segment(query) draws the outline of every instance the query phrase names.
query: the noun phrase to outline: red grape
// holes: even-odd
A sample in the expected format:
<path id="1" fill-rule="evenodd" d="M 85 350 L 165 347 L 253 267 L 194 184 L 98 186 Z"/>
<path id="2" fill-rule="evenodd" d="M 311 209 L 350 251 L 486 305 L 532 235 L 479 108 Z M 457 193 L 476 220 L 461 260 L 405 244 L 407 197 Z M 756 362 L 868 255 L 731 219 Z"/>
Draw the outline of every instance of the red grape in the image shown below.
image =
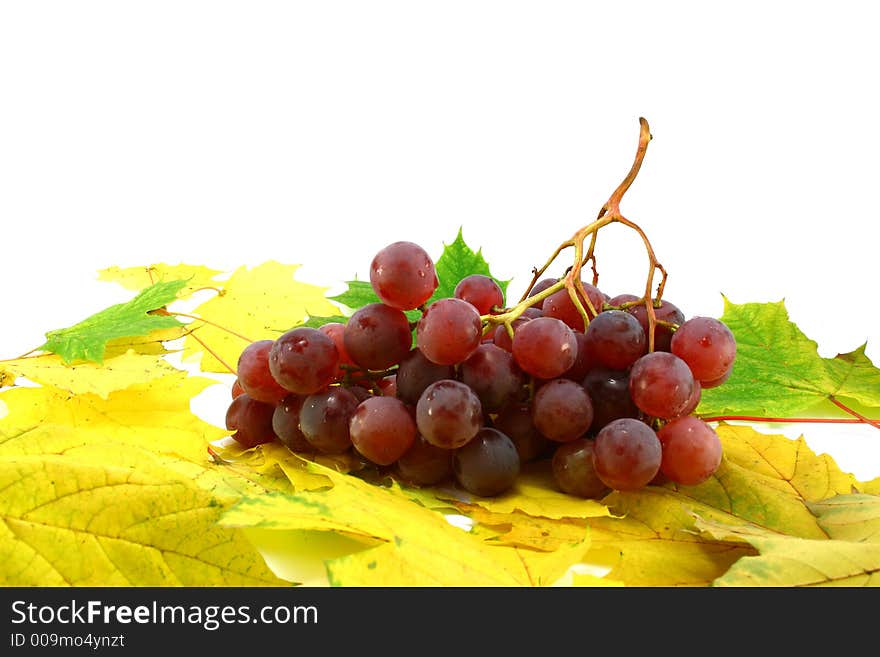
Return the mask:
<path id="1" fill-rule="evenodd" d="M 591 432 L 596 432 L 612 421 L 621 418 L 639 418 L 639 409 L 632 400 L 629 389 L 629 374 L 625 371 L 612 370 L 604 368 L 597 368 L 587 373 L 583 380 L 582 384 L 587 391 L 593 407 L 594 415 L 591 427 Z"/>
<path id="2" fill-rule="evenodd" d="M 347 450 L 352 444 L 349 429 L 349 422 L 359 403 L 355 395 L 346 388 L 338 386 L 334 386 L 323 391 L 306 397 L 300 411 L 300 428 L 304 436 L 315 449 L 328 454 L 338 454 Z"/>
<path id="3" fill-rule="evenodd" d="M 268 403 L 275 404 L 288 394 L 287 390 L 276 381 L 269 368 L 269 354 L 274 344 L 273 340 L 266 339 L 253 342 L 246 346 L 239 356 L 237 364 L 237 371 L 238 383 L 245 392 L 254 399 Z"/>
<path id="4" fill-rule="evenodd" d="M 583 498 L 594 499 L 601 499 L 609 490 L 608 486 L 600 479 L 595 470 L 593 460 L 594 441 L 582 438 L 559 445 L 553 455 L 551 463 L 554 479 L 556 483 L 563 492 Z"/>
<path id="5" fill-rule="evenodd" d="M 431 486 L 442 482 L 452 477 L 452 450 L 440 448 L 430 444 L 422 436 L 417 434 L 416 439 L 408 450 L 397 460 L 396 465 L 397 470 L 404 479 L 418 486 Z"/>
<path id="6" fill-rule="evenodd" d="M 481 344 L 468 359 L 459 366 L 460 380 L 474 390 L 480 400 L 483 411 L 490 413 L 495 412 L 512 400 L 518 398 L 525 382 L 523 373 L 510 353 L 493 344 Z"/>
<path id="7" fill-rule="evenodd" d="M 418 348 L 412 348 L 408 355 L 401 360 L 397 371 L 396 382 L 397 396 L 407 404 L 416 405 L 422 393 L 430 384 L 443 379 L 453 379 L 455 375 L 455 368 L 451 365 L 440 365 L 429 361 Z"/>
<path id="8" fill-rule="evenodd" d="M 567 288 L 563 288 L 544 299 L 542 309 L 545 317 L 553 317 L 561 320 L 574 330 L 584 332 L 585 326 L 583 318 L 572 300 Z M 604 297 L 601 291 L 593 285 L 584 283 L 584 288 L 587 294 L 586 298 L 578 290 L 577 295 L 589 319 L 593 318 L 603 309 Z M 595 312 L 591 312 L 585 299 L 589 298 Z"/>
<path id="9" fill-rule="evenodd" d="M 690 400 L 693 393 L 694 379 L 690 369 L 683 360 L 669 352 L 653 352 L 641 357 L 630 370 L 629 387 L 631 396 L 637 407 L 649 416 L 667 419 L 675 417 L 680 414 Z"/>
<path id="10" fill-rule="evenodd" d="M 698 316 L 685 321 L 673 335 L 671 341 L 671 351 L 687 363 L 696 380 L 712 382 L 722 377 L 732 369 L 736 354 L 736 341 L 730 329 L 722 322 L 714 318 Z"/>
<path id="11" fill-rule="evenodd" d="M 493 427 L 505 434 L 512 440 L 520 457 L 521 463 L 526 463 L 534 460 L 544 453 L 552 443 L 540 433 L 534 423 L 529 405 L 525 403 L 514 403 L 507 406 L 500 411 L 493 422 Z"/>
<path id="12" fill-rule="evenodd" d="M 358 366 L 370 370 L 382 370 L 396 364 L 409 353 L 412 343 L 412 337 L 408 319 L 402 311 L 381 303 L 371 303 L 359 309 L 348 319 L 344 334 L 344 345 L 349 356 Z"/>
<path id="13" fill-rule="evenodd" d="M 470 442 L 455 450 L 453 457 L 453 468 L 456 480 L 466 490 L 478 496 L 495 496 L 509 489 L 515 482 L 520 470 L 520 460 L 516 449 L 510 438 L 494 428 L 483 427 Z"/>
<path id="14" fill-rule="evenodd" d="M 234 432 L 231 437 L 246 448 L 251 448 L 257 445 L 273 441 L 275 437 L 272 425 L 272 418 L 275 406 L 271 404 L 254 399 L 245 393 L 233 399 L 227 410 L 225 420 L 227 429 Z"/>
<path id="15" fill-rule="evenodd" d="M 708 479 L 717 469 L 722 459 L 722 447 L 719 437 L 706 422 L 693 416 L 686 416 L 666 423 L 657 434 L 662 446 L 662 459 L 660 467 L 663 474 L 670 480 L 683 485 L 696 485 Z"/>
<path id="16" fill-rule="evenodd" d="M 476 274 L 463 277 L 456 286 L 454 292 L 454 297 L 461 299 L 470 303 L 475 307 L 480 315 L 494 314 L 496 307 L 500 309 L 504 307 L 504 294 L 497 282 L 488 276 Z"/>
<path id="17" fill-rule="evenodd" d="M 453 297 L 440 299 L 429 305 L 418 323 L 416 331 L 417 346 L 430 361 L 443 365 L 452 365 L 466 360 L 477 348 L 481 343 L 482 335 L 482 328 L 480 316 L 475 307 L 467 302 Z"/>
<path id="18" fill-rule="evenodd" d="M 669 301 L 663 299 L 654 308 L 655 319 L 678 325 L 684 323 L 684 315 L 680 309 Z M 672 336 L 672 331 L 667 327 L 655 324 L 654 337 L 654 351 L 670 351 L 670 343 Z M 644 303 L 642 303 L 627 309 L 640 323 L 647 337 L 648 333 L 648 321 L 647 310 Z"/>
<path id="19" fill-rule="evenodd" d="M 593 410 L 591 400 L 582 385 L 567 379 L 554 379 L 541 386 L 535 394 L 532 403 L 532 418 L 537 429 L 548 439 L 559 442 L 567 442 L 580 437 L 588 430 L 593 419 Z"/>
<path id="20" fill-rule="evenodd" d="M 577 353 L 577 341 L 573 331 L 559 319 L 548 317 L 542 317 L 526 321 L 515 331 L 512 348 L 514 358 L 521 369 L 538 378 L 551 379 L 561 375 L 575 364 Z"/>
<path id="21" fill-rule="evenodd" d="M 430 443 L 441 448 L 452 449 L 464 445 L 476 435 L 483 423 L 482 411 L 478 397 L 466 384 L 453 380 L 442 380 L 431 384 L 423 392 L 416 406 L 416 420 L 419 432 Z"/>
<path id="22" fill-rule="evenodd" d="M 439 283 L 433 261 L 424 249 L 416 244 L 406 241 L 398 241 L 383 248 L 374 256 L 370 268 L 370 281 L 373 289 L 382 302 L 391 307 L 401 310 L 407 310 L 419 307 L 431 297 Z"/>
<path id="23" fill-rule="evenodd" d="M 399 459 L 414 443 L 417 431 L 415 422 L 405 404 L 395 397 L 372 397 L 359 404 L 350 419 L 350 433 L 351 441 L 357 451 L 372 462 L 381 465 L 390 465 Z"/>
<path id="24" fill-rule="evenodd" d="M 654 430 L 639 420 L 628 418 L 622 418 L 609 423 L 598 432 L 594 442 L 593 463 L 597 475 L 608 487 L 622 491 L 639 489 L 651 482 L 659 470 L 662 457 L 661 444 Z"/>
<path id="25" fill-rule="evenodd" d="M 277 338 L 271 348 L 268 358 L 270 372 L 277 382 L 288 391 L 300 394 L 310 394 L 324 388 L 335 378 L 339 362 L 339 355 L 332 339 L 317 329 L 309 327 L 297 327 Z"/>
<path id="26" fill-rule="evenodd" d="M 291 393 L 278 403 L 273 411 L 272 422 L 273 431 L 281 442 L 294 452 L 311 452 L 315 449 L 300 430 L 299 421 L 300 413 L 305 397 Z"/>
<path id="27" fill-rule="evenodd" d="M 633 315 L 621 310 L 608 310 L 600 313 L 591 321 L 585 332 L 586 349 L 592 362 L 613 369 L 626 370 L 640 357 L 646 353 L 647 347 L 645 333 L 638 321 Z"/>

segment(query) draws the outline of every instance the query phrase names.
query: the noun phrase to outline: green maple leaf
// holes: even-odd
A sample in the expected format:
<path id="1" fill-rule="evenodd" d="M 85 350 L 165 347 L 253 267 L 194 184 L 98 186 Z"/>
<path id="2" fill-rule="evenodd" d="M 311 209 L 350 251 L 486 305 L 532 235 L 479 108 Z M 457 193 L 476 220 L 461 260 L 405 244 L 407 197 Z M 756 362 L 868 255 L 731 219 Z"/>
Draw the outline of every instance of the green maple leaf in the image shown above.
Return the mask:
<path id="1" fill-rule="evenodd" d="M 187 280 L 159 281 L 144 289 L 129 301 L 111 306 L 69 327 L 48 332 L 46 342 L 37 349 L 58 354 L 66 364 L 79 360 L 102 363 L 107 342 L 116 338 L 146 335 L 155 330 L 180 326 L 181 322 L 170 316 L 149 314 L 176 299 L 179 291 L 187 284 Z"/>
<path id="2" fill-rule="evenodd" d="M 455 288 L 461 279 L 471 274 L 480 274 L 491 277 L 505 293 L 509 280 L 500 280 L 492 275 L 480 248 L 475 252 L 463 239 L 461 227 L 455 239 L 451 244 L 444 244 L 444 251 L 436 262 L 435 267 L 439 281 L 439 285 L 427 303 L 429 304 L 438 299 L 454 296 Z M 348 288 L 345 292 L 330 298 L 333 300 L 355 310 L 371 303 L 381 302 L 368 281 L 354 280 L 347 282 Z M 415 322 L 422 314 L 416 310 L 406 311 L 408 319 Z"/>
<path id="3" fill-rule="evenodd" d="M 725 308 L 721 319 L 733 332 L 737 342 L 737 354 L 732 374 L 723 385 L 703 391 L 698 413 L 704 416 L 729 415 L 758 415 L 768 417 L 792 417 L 809 412 L 822 416 L 840 416 L 842 410 L 831 400 L 846 400 L 846 406 L 858 405 L 867 409 L 880 409 L 880 372 L 865 354 L 865 344 L 851 352 L 831 358 L 819 357 L 817 343 L 807 337 L 789 318 L 783 302 L 734 304 L 725 299 Z"/>

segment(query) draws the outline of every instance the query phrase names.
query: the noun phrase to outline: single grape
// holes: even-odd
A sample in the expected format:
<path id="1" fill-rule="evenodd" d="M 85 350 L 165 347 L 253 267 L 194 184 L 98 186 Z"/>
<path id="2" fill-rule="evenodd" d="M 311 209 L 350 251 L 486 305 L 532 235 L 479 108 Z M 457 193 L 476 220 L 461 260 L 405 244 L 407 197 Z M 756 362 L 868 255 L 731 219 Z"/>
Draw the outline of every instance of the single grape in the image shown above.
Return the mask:
<path id="1" fill-rule="evenodd" d="M 271 374 L 282 387 L 291 392 L 307 395 L 322 389 L 334 380 L 338 368 L 339 356 L 332 339 L 317 329 L 309 327 L 296 327 L 276 339 L 269 352 L 268 360 Z"/>
<path id="2" fill-rule="evenodd" d="M 476 435 L 483 423 L 483 415 L 479 400 L 470 387 L 458 381 L 452 380 L 442 380 L 433 383 L 424 390 L 416 406 L 416 419 L 418 430 L 427 441 L 435 446 L 447 449 L 453 449 L 464 445 Z"/>
<path id="3" fill-rule="evenodd" d="M 700 381 L 700 384 L 703 389 L 708 389 L 720 386 L 727 381 L 732 373 L 733 368 L 731 367 L 724 375 L 716 379 L 709 381 Z"/>
<path id="4" fill-rule="evenodd" d="M 598 432 L 594 441 L 593 463 L 597 476 L 610 488 L 621 491 L 634 490 L 644 487 L 652 481 L 660 468 L 662 456 L 661 444 L 655 432 L 650 427 L 639 420 L 628 418 L 622 418 L 611 422 Z"/>
<path id="5" fill-rule="evenodd" d="M 396 385 L 398 398 L 410 405 L 416 405 L 422 393 L 430 384 L 443 379 L 453 379 L 455 375 L 455 368 L 451 365 L 442 365 L 431 362 L 418 348 L 412 348 L 408 354 L 400 362 L 397 372 Z"/>
<path id="6" fill-rule="evenodd" d="M 409 353 L 412 343 L 412 337 L 408 319 L 402 311 L 381 303 L 371 303 L 359 309 L 349 318 L 344 330 L 344 344 L 349 357 L 360 367 L 370 370 L 383 370 L 396 364 Z"/>
<path id="7" fill-rule="evenodd" d="M 692 414 L 698 406 L 701 399 L 702 387 L 701 383 L 697 380 L 694 380 L 694 384 L 692 393 L 688 401 L 676 417 L 686 416 Z"/>
<path id="8" fill-rule="evenodd" d="M 716 432 L 704 421 L 694 416 L 686 416 L 666 423 L 657 434 L 662 446 L 662 459 L 660 467 L 663 474 L 670 480 L 683 485 L 690 486 L 696 485 L 706 480 L 717 470 L 722 458 L 722 445 Z"/>
<path id="9" fill-rule="evenodd" d="M 461 299 L 470 303 L 475 307 L 480 315 L 494 314 L 496 307 L 500 309 L 504 308 L 504 294 L 497 282 L 488 276 L 477 274 L 472 274 L 461 279 L 454 289 L 454 297 Z"/>
<path id="10" fill-rule="evenodd" d="M 583 498 L 594 499 L 600 499 L 609 491 L 609 487 L 600 479 L 595 470 L 593 462 L 594 441 L 583 438 L 559 445 L 554 452 L 551 462 L 554 479 L 557 485 L 563 492 Z"/>
<path id="11" fill-rule="evenodd" d="M 575 364 L 577 353 L 577 341 L 571 328 L 560 320 L 552 317 L 543 317 L 529 320 L 517 328 L 514 334 L 512 352 L 515 360 L 522 370 L 540 379 L 552 379 L 561 375 Z"/>
<path id="12" fill-rule="evenodd" d="M 344 365 L 354 367 L 355 364 L 348 354 L 344 344 L 345 324 L 338 322 L 330 322 L 319 327 L 320 331 L 332 339 L 337 349 L 339 356 L 339 366 L 335 380 L 340 382 L 345 374 Z"/>
<path id="13" fill-rule="evenodd" d="M 382 302 L 391 307 L 401 310 L 407 310 L 419 307 L 429 299 L 439 284 L 434 262 L 423 248 L 411 242 L 405 241 L 397 241 L 383 248 L 373 258 L 370 268 L 370 281 L 373 289 Z"/>
<path id="14" fill-rule="evenodd" d="M 396 467 L 401 477 L 413 484 L 420 486 L 429 486 L 438 484 L 453 477 L 452 462 L 452 450 L 440 448 L 430 444 L 418 433 L 412 445 L 396 462 Z"/>
<path id="15" fill-rule="evenodd" d="M 374 395 L 368 389 L 360 385 L 351 385 L 346 387 L 356 398 L 359 403 Z"/>
<path id="16" fill-rule="evenodd" d="M 467 302 L 453 297 L 439 299 L 428 306 L 418 323 L 416 331 L 417 346 L 430 361 L 438 364 L 451 365 L 463 362 L 474 352 L 481 343 L 482 335 L 482 328 L 480 316 L 475 307 Z"/>
<path id="17" fill-rule="evenodd" d="M 604 367 L 621 370 L 628 368 L 647 351 L 647 343 L 644 331 L 636 318 L 627 312 L 619 310 L 608 310 L 600 313 L 591 321 L 585 332 L 585 344 L 589 360 Z"/>
<path id="18" fill-rule="evenodd" d="M 246 448 L 251 448 L 257 445 L 273 441 L 275 437 L 272 425 L 272 418 L 275 406 L 271 404 L 257 400 L 244 393 L 233 399 L 226 412 L 225 423 L 228 430 L 233 431 L 232 438 Z"/>
<path id="19" fill-rule="evenodd" d="M 712 382 L 729 373 L 732 369 L 736 354 L 736 342 L 732 332 L 723 322 L 714 318 L 698 316 L 685 321 L 671 337 L 671 351 L 687 363 L 696 380 Z"/>
<path id="20" fill-rule="evenodd" d="M 591 355 L 588 351 L 585 334 L 580 332 L 574 332 L 577 344 L 577 354 L 573 365 L 560 376 L 577 382 L 581 382 L 588 372 L 595 368 L 597 364 Z"/>
<path id="21" fill-rule="evenodd" d="M 536 296 L 545 290 L 552 286 L 558 282 L 557 278 L 548 277 L 540 280 L 536 282 L 529 292 L 528 297 L 532 297 Z"/>
<path id="22" fill-rule="evenodd" d="M 631 368 L 629 382 L 630 395 L 637 407 L 649 416 L 667 419 L 675 417 L 685 408 L 693 393 L 694 378 L 687 364 L 680 358 L 669 352 L 652 352 L 641 357 Z"/>
<path id="23" fill-rule="evenodd" d="M 481 344 L 468 359 L 459 366 L 460 380 L 474 390 L 480 400 L 482 409 L 485 413 L 494 413 L 509 402 L 518 398 L 525 382 L 524 374 L 515 361 L 512 354 L 493 344 Z"/>
<path id="24" fill-rule="evenodd" d="M 617 308 L 626 303 L 630 303 L 638 301 L 641 298 L 633 294 L 623 293 L 609 299 L 607 302 L 608 305 Z"/>
<path id="25" fill-rule="evenodd" d="M 456 480 L 464 489 L 475 495 L 487 497 L 499 495 L 513 486 L 520 472 L 520 462 L 517 450 L 510 438 L 496 429 L 484 426 L 466 445 L 455 450 L 453 457 L 453 469 Z"/>
<path id="26" fill-rule="evenodd" d="M 351 417 L 349 426 L 351 441 L 357 451 L 371 461 L 379 465 L 390 465 L 399 459 L 414 443 L 417 431 L 415 422 L 405 404 L 395 397 L 373 397 L 360 403 Z"/>
<path id="27" fill-rule="evenodd" d="M 234 399 L 241 394 L 244 394 L 244 390 L 237 378 L 233 383 L 231 389 L 231 398 Z"/>
<path id="28" fill-rule="evenodd" d="M 548 439 L 559 442 L 567 442 L 580 437 L 589 429 L 593 419 L 593 410 L 591 400 L 582 385 L 567 379 L 553 379 L 539 388 L 533 397 L 531 413 L 535 426 Z"/>
<path id="29" fill-rule="evenodd" d="M 594 413 L 591 429 L 592 434 L 597 432 L 611 421 L 622 418 L 638 418 L 640 411 L 632 400 L 629 389 L 629 375 L 626 371 L 603 368 L 596 368 L 587 373 L 582 382 L 590 398 Z"/>
<path id="30" fill-rule="evenodd" d="M 506 326 L 499 324 L 495 329 L 493 336 L 493 343 L 497 346 L 509 352 L 512 352 L 512 344 L 513 340 L 508 333 Z M 521 326 L 530 319 L 522 315 L 511 322 L 511 327 L 515 334 L 519 327 Z"/>
<path id="31" fill-rule="evenodd" d="M 531 462 L 546 452 L 552 444 L 536 427 L 532 418 L 530 407 L 527 403 L 512 403 L 501 410 L 494 419 L 492 426 L 508 436 L 513 442 L 519 455 L 521 463 Z"/>
<path id="32" fill-rule="evenodd" d="M 536 305 L 525 308 L 520 316 L 522 318 L 533 319 L 544 316 L 542 309 Z"/>
<path id="33" fill-rule="evenodd" d="M 684 315 L 680 309 L 669 301 L 662 299 L 657 306 L 655 302 L 654 311 L 656 319 L 677 325 L 681 325 L 684 321 Z M 655 324 L 654 337 L 654 351 L 670 351 L 670 343 L 672 336 L 672 331 L 667 327 Z M 633 315 L 640 323 L 647 337 L 648 333 L 648 319 L 646 307 L 644 303 L 628 308 L 627 312 Z"/>
<path id="34" fill-rule="evenodd" d="M 274 344 L 273 340 L 266 339 L 253 342 L 247 345 L 241 353 L 237 362 L 237 380 L 243 390 L 254 399 L 268 403 L 275 404 L 288 394 L 287 390 L 276 381 L 269 368 L 269 354 Z"/>
<path id="35" fill-rule="evenodd" d="M 381 378 L 376 382 L 376 386 L 381 394 L 381 396 L 396 397 L 397 393 L 396 374 L 392 374 Z"/>
<path id="36" fill-rule="evenodd" d="M 314 451 L 314 447 L 306 438 L 300 429 L 299 422 L 300 413 L 305 397 L 291 393 L 279 402 L 275 407 L 272 418 L 272 424 L 273 430 L 278 439 L 292 451 L 297 453 Z"/>
<path id="37" fill-rule="evenodd" d="M 576 331 L 584 332 L 585 326 L 583 318 L 571 298 L 567 289 L 563 288 L 544 299 L 542 309 L 545 317 L 553 317 L 559 319 Z M 593 285 L 584 282 L 583 286 L 586 292 L 586 297 L 578 290 L 577 295 L 589 319 L 593 318 L 602 310 L 605 299 L 602 292 Z M 591 311 L 586 299 L 591 303 L 595 312 Z"/>
<path id="38" fill-rule="evenodd" d="M 338 454 L 346 451 L 352 444 L 349 429 L 349 422 L 359 403 L 355 395 L 346 388 L 338 386 L 334 386 L 306 397 L 301 408 L 299 422 L 301 431 L 310 444 L 319 451 L 326 454 Z"/>

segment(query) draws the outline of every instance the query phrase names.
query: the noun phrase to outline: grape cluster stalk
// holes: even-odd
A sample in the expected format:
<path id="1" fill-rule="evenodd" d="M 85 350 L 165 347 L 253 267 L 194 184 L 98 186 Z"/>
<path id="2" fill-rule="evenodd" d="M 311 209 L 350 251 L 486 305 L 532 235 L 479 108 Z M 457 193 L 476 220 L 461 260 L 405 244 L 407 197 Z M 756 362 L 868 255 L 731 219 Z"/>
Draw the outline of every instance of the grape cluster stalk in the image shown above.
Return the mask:
<path id="1" fill-rule="evenodd" d="M 687 317 L 679 307 L 662 297 L 667 276 L 643 230 L 620 213 L 620 200 L 637 176 L 651 137 L 646 120 L 640 119 L 639 143 L 632 168 L 593 221 L 562 243 L 533 277 L 520 301 L 507 307 L 501 286 L 489 276 L 472 274 L 456 282 L 454 296 L 430 301 L 439 284 L 435 263 L 422 247 L 409 241 L 395 241 L 376 253 L 370 265 L 370 283 L 379 300 L 357 310 L 344 322 L 295 327 L 274 340 L 253 341 L 241 353 L 225 422 L 234 439 L 247 448 L 276 440 L 306 458 L 322 455 L 348 456 L 362 468 L 394 475 L 418 487 L 451 483 L 477 496 L 495 496 L 512 489 L 525 463 L 548 459 L 557 489 L 574 496 L 599 499 L 611 490 L 635 490 L 664 480 L 691 487 L 713 475 L 722 460 L 721 442 L 712 427 L 694 414 L 703 390 L 723 384 L 732 372 L 737 346 L 730 329 L 718 319 L 700 316 Z M 639 233 L 649 259 L 644 290 L 610 296 L 598 287 L 595 240 L 600 229 L 617 222 Z M 573 261 L 558 278 L 546 274 L 566 249 L 573 250 Z M 413 327 L 404 312 L 412 309 L 422 313 Z M 589 282 L 582 277 L 587 264 L 593 271 Z"/>

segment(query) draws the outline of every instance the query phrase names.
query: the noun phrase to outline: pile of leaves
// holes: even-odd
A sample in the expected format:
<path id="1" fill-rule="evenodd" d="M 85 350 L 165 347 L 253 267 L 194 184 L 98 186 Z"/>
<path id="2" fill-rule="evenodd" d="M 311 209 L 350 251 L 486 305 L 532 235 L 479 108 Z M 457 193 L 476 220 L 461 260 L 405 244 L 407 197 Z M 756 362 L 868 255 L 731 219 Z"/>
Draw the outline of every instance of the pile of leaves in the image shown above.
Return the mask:
<path id="1" fill-rule="evenodd" d="M 579 499 L 557 491 L 547 463 L 530 464 L 511 491 L 496 498 L 475 498 L 453 488 L 416 488 L 391 479 L 367 481 L 333 458 L 307 462 L 276 442 L 245 450 L 230 439 L 221 414 L 205 419 L 192 411 L 192 400 L 213 386 L 232 387 L 232 367 L 248 341 L 275 338 L 297 324 L 318 325 L 376 300 L 367 282 L 351 281 L 345 293 L 329 299 L 327 289 L 296 280 L 297 266 L 270 262 L 228 273 L 190 264 L 102 270 L 99 277 L 133 290 L 132 300 L 103 310 L 69 328 L 49 332 L 33 354 L 0 362 L 0 584 L 7 586 L 145 586 L 436 585 L 737 586 L 868 585 L 880 583 L 880 479 L 864 482 L 841 470 L 829 456 L 812 453 L 804 440 L 758 432 L 744 424 L 717 423 L 725 457 L 715 475 L 699 486 L 653 485 L 634 493 L 613 492 L 601 501 Z M 880 415 L 880 373 L 861 349 L 829 359 L 789 320 L 783 302 L 735 305 L 726 301 L 722 318 L 738 339 L 735 372 L 724 386 L 704 392 L 697 414 L 705 418 L 822 416 L 866 419 Z M 469 248 L 460 232 L 437 261 L 439 280 L 456 281 L 471 273 L 491 275 L 482 254 Z M 436 296 L 453 296 L 452 289 L 441 288 Z"/>

